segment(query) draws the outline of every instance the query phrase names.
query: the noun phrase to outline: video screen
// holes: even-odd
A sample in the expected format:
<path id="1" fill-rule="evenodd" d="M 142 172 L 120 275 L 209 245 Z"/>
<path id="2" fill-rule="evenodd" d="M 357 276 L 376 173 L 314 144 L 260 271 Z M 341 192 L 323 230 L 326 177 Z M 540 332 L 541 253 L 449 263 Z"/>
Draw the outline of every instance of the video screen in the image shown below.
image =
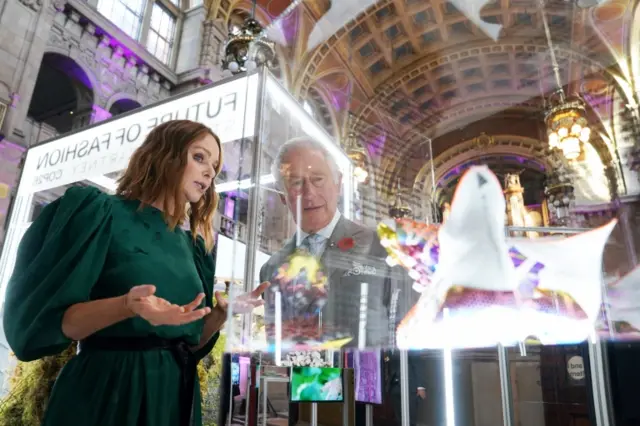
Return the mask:
<path id="1" fill-rule="evenodd" d="M 344 400 L 343 391 L 343 378 L 342 369 L 338 368 L 296 367 L 292 367 L 291 374 L 291 387 L 290 398 L 291 402 L 341 402 Z"/>
<path id="2" fill-rule="evenodd" d="M 239 361 L 232 361 L 231 366 L 231 375 L 232 385 L 239 385 L 240 383 L 240 366 Z"/>
<path id="3" fill-rule="evenodd" d="M 374 404 L 378 405 L 382 404 L 382 359 L 380 351 L 357 351 L 352 354 L 354 374 L 355 374 L 355 401 L 368 404 Z"/>

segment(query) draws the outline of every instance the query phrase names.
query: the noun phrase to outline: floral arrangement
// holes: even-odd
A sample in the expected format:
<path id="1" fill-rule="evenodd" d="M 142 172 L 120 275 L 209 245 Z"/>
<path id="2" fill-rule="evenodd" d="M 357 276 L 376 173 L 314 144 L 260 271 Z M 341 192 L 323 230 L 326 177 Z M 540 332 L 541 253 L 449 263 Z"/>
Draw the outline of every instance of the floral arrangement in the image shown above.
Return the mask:
<path id="1" fill-rule="evenodd" d="M 330 367 L 331 365 L 324 360 L 320 352 L 316 351 L 295 351 L 287 354 L 281 365 L 288 367 L 298 366 L 321 367 Z"/>

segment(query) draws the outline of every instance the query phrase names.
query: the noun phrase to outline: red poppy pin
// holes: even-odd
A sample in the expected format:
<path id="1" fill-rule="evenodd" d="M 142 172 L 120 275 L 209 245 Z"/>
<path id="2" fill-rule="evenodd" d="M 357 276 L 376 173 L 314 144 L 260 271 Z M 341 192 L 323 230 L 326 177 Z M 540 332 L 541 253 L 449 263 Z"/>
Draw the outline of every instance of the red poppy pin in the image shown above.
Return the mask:
<path id="1" fill-rule="evenodd" d="M 354 239 L 349 237 L 347 237 L 342 239 L 337 242 L 337 246 L 340 250 L 344 251 L 348 251 L 354 247 L 355 243 Z"/>

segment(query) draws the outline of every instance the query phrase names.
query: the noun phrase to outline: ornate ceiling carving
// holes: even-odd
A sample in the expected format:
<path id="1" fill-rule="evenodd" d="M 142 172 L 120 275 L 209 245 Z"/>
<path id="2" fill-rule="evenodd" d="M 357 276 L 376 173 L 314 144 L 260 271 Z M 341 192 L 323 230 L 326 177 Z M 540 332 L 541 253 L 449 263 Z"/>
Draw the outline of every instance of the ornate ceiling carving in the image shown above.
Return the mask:
<path id="1" fill-rule="evenodd" d="M 272 17 L 279 15 L 273 11 L 286 9 L 287 28 L 295 23 L 295 37 L 286 36 L 287 46 L 281 46 L 289 66 L 289 90 L 301 99 L 322 99 L 326 105 L 320 108 L 325 121 L 332 124 L 334 135 L 340 135 L 349 111 L 356 117 L 354 126 L 376 167 L 376 187 L 380 190 L 386 189 L 407 166 L 407 160 L 418 153 L 424 163 L 426 141 L 433 140 L 434 155 L 444 152 L 454 144 L 462 143 L 447 137 L 459 129 L 480 122 L 499 124 L 493 118 L 502 117 L 503 121 L 522 120 L 532 123 L 540 120 L 543 106 L 540 95 L 556 89 L 540 14 L 535 0 L 488 0 L 480 11 L 480 17 L 486 22 L 503 26 L 497 41 L 492 40 L 464 14 L 446 0 L 380 0 L 363 10 L 314 49 L 307 51 L 306 44 L 309 34 L 331 6 L 329 1 L 258 0 L 259 8 Z M 560 68 L 561 82 L 568 93 L 579 92 L 581 83 L 592 76 L 620 75 L 615 52 L 595 27 L 593 11 L 575 7 L 573 1 L 547 0 L 546 12 Z M 218 15 L 226 17 L 234 10 L 252 4 L 247 0 L 209 0 L 216 4 Z M 527 135 L 517 133 L 517 137 L 540 138 L 539 129 L 526 124 Z M 606 165 L 607 148 L 597 147 Z"/>

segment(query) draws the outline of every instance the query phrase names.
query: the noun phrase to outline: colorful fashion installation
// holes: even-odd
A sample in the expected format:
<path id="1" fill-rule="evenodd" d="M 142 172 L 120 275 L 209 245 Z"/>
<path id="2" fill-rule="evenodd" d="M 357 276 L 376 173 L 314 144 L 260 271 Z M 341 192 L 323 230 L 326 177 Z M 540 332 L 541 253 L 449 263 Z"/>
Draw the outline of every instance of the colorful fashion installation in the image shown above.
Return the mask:
<path id="1" fill-rule="evenodd" d="M 499 344 L 510 345 L 532 339 L 548 345 L 583 341 L 592 333 L 603 302 L 602 255 L 609 236 L 616 224 L 615 220 L 599 228 L 571 237 L 509 238 L 505 226 L 505 202 L 501 186 L 495 175 L 485 166 L 474 166 L 463 176 L 456 190 L 449 217 L 443 225 L 428 225 L 405 219 L 383 222 L 377 227 L 381 240 L 389 254 L 388 263 L 405 267 L 415 281 L 414 289 L 422 293 L 419 301 L 405 317 L 397 329 L 397 347 L 402 348 L 485 347 Z"/>

